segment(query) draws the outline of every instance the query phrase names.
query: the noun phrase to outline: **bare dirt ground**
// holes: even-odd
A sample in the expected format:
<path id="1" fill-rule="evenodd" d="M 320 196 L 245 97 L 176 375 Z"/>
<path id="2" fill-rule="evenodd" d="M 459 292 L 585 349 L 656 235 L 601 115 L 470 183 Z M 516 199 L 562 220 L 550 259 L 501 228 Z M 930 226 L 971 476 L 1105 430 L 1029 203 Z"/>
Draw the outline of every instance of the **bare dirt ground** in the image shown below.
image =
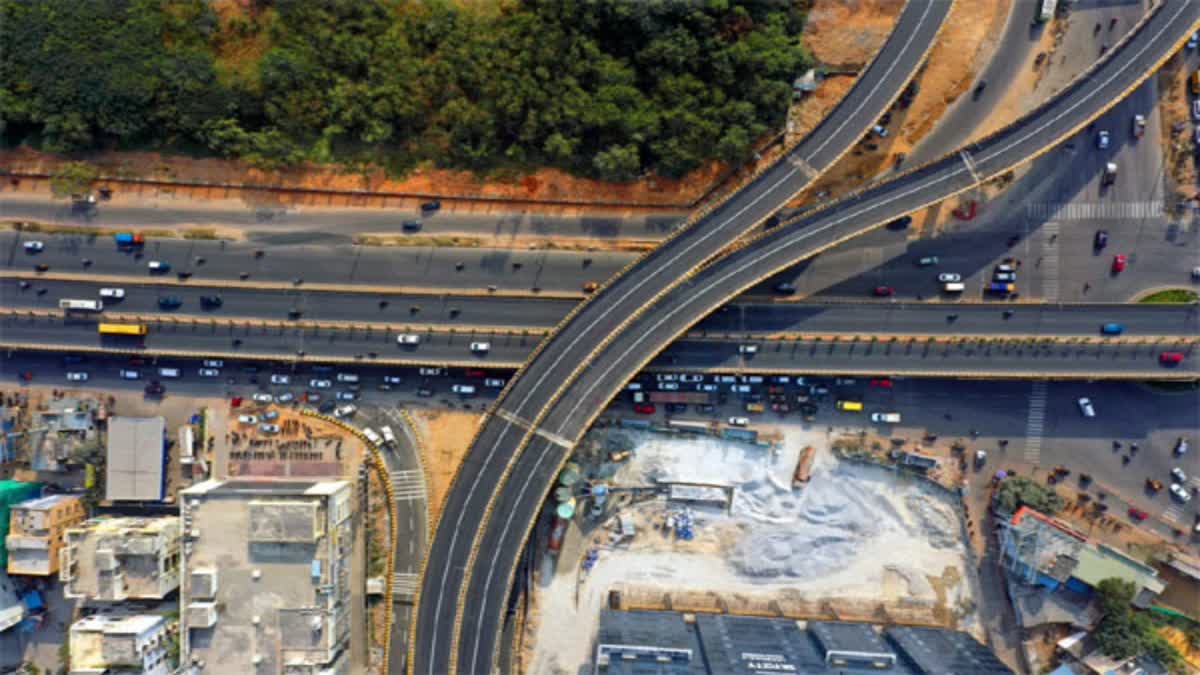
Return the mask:
<path id="1" fill-rule="evenodd" d="M 482 413 L 423 409 L 412 409 L 412 415 L 417 427 L 416 431 L 423 438 L 422 465 L 426 474 L 427 496 L 427 505 L 431 522 L 438 520 L 452 479 L 464 457 L 482 417 Z"/>
<path id="2" fill-rule="evenodd" d="M 422 236 L 400 235 L 381 233 L 366 233 L 354 237 L 354 242 L 361 245 L 404 247 L 427 247 L 431 246 L 465 248 L 496 247 L 498 241 L 504 242 L 500 247 L 530 250 L 646 252 L 655 248 L 660 242 L 656 240 L 589 238 L 577 237 L 549 237 L 516 235 L 494 236 L 456 235 Z"/>
<path id="3" fill-rule="evenodd" d="M 905 4 L 904 0 L 816 0 L 809 13 L 804 33 L 804 43 L 818 61 L 829 66 L 858 69 L 868 63 L 886 39 L 897 17 Z"/>
<path id="4" fill-rule="evenodd" d="M 1190 104 L 1187 82 L 1190 71 L 1182 57 L 1177 54 L 1158 72 L 1159 108 L 1161 119 L 1162 145 L 1165 155 L 1164 160 L 1168 168 L 1166 192 L 1169 208 L 1173 211 L 1178 202 L 1193 199 L 1197 193 L 1198 176 L 1191 137 Z"/>

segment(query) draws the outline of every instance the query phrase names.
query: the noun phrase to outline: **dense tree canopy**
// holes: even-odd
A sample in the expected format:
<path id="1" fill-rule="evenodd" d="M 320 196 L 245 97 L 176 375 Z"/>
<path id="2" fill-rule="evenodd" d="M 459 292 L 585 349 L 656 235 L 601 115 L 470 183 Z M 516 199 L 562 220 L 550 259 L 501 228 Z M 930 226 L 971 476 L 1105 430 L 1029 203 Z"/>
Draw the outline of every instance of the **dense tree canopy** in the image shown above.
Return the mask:
<path id="1" fill-rule="evenodd" d="M 6 144 L 29 143 L 53 151 L 146 147 L 199 149 L 275 166 L 303 160 L 359 162 L 374 161 L 399 169 L 421 161 L 481 171 L 549 165 L 610 179 L 632 178 L 648 171 L 676 177 L 712 158 L 745 160 L 755 139 L 781 123 L 790 97 L 790 83 L 808 61 L 798 39 L 804 14 L 791 3 L 774 0 L 529 0 L 491 5 L 427 0 L 257 0 L 250 15 L 219 18 L 205 0 L 0 0 L 0 118 Z"/>

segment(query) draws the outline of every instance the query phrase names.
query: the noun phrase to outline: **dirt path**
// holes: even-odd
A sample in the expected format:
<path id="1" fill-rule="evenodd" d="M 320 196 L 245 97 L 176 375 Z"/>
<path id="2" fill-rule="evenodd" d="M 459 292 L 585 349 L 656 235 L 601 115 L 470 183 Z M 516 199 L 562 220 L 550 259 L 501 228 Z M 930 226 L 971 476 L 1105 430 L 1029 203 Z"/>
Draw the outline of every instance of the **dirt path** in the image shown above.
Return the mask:
<path id="1" fill-rule="evenodd" d="M 465 456 L 483 414 L 474 412 L 425 409 L 412 409 L 412 415 L 417 427 L 416 431 L 423 439 L 422 465 L 426 473 L 427 499 L 430 521 L 437 522 L 455 472 Z"/>

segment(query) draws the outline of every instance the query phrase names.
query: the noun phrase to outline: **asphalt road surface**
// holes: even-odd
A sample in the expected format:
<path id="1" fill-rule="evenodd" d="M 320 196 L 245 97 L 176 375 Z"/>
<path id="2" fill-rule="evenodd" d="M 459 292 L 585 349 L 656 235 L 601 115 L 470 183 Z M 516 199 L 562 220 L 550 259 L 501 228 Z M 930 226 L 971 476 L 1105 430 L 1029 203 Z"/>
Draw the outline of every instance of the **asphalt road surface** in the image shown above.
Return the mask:
<path id="1" fill-rule="evenodd" d="M 449 521 L 432 543 L 428 568 L 441 571 L 423 579 L 416 666 L 421 673 L 446 671 L 455 657 L 457 667 L 473 672 L 490 668 L 507 598 L 510 577 L 531 522 L 568 451 L 626 378 L 711 310 L 765 276 L 862 231 L 959 192 L 1030 159 L 1032 155 L 1068 137 L 1149 75 L 1200 21 L 1200 3 L 1176 3 L 1161 8 L 1127 41 L 1112 49 L 1099 67 L 1014 125 L 955 155 L 844 200 L 838 207 L 783 228 L 716 261 L 689 279 L 683 275 L 697 264 L 676 252 L 688 238 L 686 233 L 660 248 L 639 268 L 615 281 L 551 338 L 512 384 L 482 429 L 446 505 L 448 514 L 496 514 L 475 524 Z M 723 218 L 719 208 L 712 227 L 694 228 L 700 242 L 723 229 L 721 222 L 757 223 L 753 208 L 766 197 L 755 188 L 777 181 L 770 172 L 728 203 L 733 212 Z M 461 635 L 452 658 L 447 644 L 454 634 Z M 522 480 L 501 483 L 508 471 Z M 468 578 L 457 566 L 465 563 L 472 569 Z"/>

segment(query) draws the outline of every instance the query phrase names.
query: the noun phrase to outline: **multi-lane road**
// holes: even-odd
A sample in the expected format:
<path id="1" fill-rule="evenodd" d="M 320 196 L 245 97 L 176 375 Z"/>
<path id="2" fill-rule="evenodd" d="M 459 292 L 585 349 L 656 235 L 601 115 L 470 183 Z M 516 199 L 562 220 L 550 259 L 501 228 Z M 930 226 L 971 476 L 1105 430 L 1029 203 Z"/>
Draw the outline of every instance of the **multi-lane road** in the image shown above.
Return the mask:
<path id="1" fill-rule="evenodd" d="M 706 314 L 742 290 L 790 264 L 905 213 L 942 200 L 1032 159 L 1076 132 L 1133 89 L 1175 51 L 1200 21 L 1200 3 L 1167 3 L 1160 6 L 1101 62 L 1053 99 L 1009 127 L 956 154 L 859 193 L 826 210 L 792 223 L 700 269 L 690 254 L 711 237 L 757 224 L 771 210 L 757 211 L 789 178 L 768 175 L 736 196 L 707 221 L 664 245 L 586 304 L 540 347 L 488 416 L 448 497 L 448 514 L 473 514 L 469 522 L 450 518 L 440 525 L 433 541 L 422 588 L 415 665 L 417 672 L 486 671 L 491 668 L 512 574 L 535 513 L 571 447 L 626 379 Z M 799 162 L 783 162 L 778 167 L 803 168 Z"/>

